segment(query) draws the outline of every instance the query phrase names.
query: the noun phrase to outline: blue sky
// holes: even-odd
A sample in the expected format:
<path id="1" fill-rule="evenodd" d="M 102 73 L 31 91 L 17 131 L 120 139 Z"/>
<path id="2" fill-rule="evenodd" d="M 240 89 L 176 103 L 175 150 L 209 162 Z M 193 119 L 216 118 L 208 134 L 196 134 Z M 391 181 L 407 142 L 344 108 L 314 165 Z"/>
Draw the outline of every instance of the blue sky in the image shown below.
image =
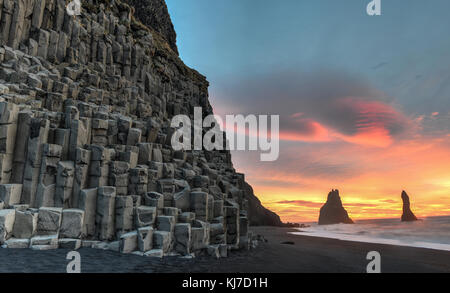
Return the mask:
<path id="1" fill-rule="evenodd" d="M 285 71 L 304 72 L 320 70 L 337 70 L 360 76 L 396 97 L 399 91 L 398 83 L 413 82 L 417 76 L 441 75 L 448 66 L 448 62 L 442 63 L 443 56 L 449 57 L 450 38 L 446 38 L 450 24 L 450 19 L 447 14 L 450 10 L 450 1 L 442 0 L 425 1 L 421 0 L 382 0 L 382 17 L 367 17 L 365 10 L 368 0 L 317 0 L 313 1 L 299 0 L 270 1 L 266 0 L 166 0 L 178 35 L 178 44 L 182 59 L 189 65 L 206 75 L 211 82 L 211 93 L 214 101 L 215 91 L 220 91 L 236 82 L 252 77 Z M 420 98 L 400 96 L 406 106 L 418 106 L 413 102 Z M 389 67 L 387 75 L 385 67 Z"/>
<path id="2" fill-rule="evenodd" d="M 425 210 L 430 201 L 450 192 L 450 89 L 450 16 L 450 0 L 382 0 L 382 16 L 368 16 L 366 12 L 367 0 L 166 0 L 178 36 L 177 41 L 181 57 L 186 64 L 207 76 L 210 83 L 210 101 L 218 114 L 280 114 L 281 141 L 280 160 L 272 163 L 260 163 L 257 154 L 233 153 L 233 161 L 239 170 L 246 173 L 247 178 L 265 203 L 288 219 L 296 219 L 292 215 L 310 213 L 297 207 L 284 210 L 275 204 L 279 197 L 315 201 L 325 196 L 331 188 L 342 188 L 348 199 L 358 206 L 362 195 L 377 208 L 375 217 L 383 215 L 376 200 L 385 201 L 395 195 L 400 187 L 419 195 L 418 204 L 423 203 Z"/>

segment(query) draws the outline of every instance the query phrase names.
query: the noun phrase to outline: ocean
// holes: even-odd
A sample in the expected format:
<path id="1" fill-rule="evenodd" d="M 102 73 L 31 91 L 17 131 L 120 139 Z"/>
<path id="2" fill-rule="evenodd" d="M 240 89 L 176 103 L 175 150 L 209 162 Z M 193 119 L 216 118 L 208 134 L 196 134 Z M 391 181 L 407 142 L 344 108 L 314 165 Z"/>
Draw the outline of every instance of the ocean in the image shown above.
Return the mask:
<path id="1" fill-rule="evenodd" d="M 328 238 L 351 241 L 385 244 L 425 248 L 440 250 L 450 251 L 450 216 L 444 216 L 442 217 L 428 217 L 415 222 L 402 222 L 398 219 L 386 219 L 364 220 L 355 221 L 354 225 L 343 224 L 320 226 L 316 223 L 308 224 L 312 227 L 304 228 L 298 228 L 299 232 L 291 232 L 294 234 L 308 236 Z"/>

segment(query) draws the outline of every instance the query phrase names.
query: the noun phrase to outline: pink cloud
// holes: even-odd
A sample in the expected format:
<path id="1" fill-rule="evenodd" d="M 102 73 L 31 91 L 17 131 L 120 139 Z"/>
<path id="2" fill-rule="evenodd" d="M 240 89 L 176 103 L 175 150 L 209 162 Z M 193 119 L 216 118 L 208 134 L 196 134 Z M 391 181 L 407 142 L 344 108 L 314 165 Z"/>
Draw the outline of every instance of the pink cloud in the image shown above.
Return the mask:
<path id="1" fill-rule="evenodd" d="M 345 118 L 349 120 L 347 127 L 350 130 L 344 131 L 340 127 L 334 125 L 328 121 L 324 123 L 312 118 L 305 118 L 304 113 L 295 113 L 289 117 L 289 128 L 281 130 L 280 138 L 284 140 L 294 141 L 317 142 L 326 142 L 339 140 L 354 144 L 371 146 L 376 147 L 386 147 L 392 144 L 395 135 L 402 132 L 410 122 L 403 114 L 390 105 L 379 101 L 373 101 L 351 97 L 339 99 L 334 102 L 334 107 L 342 116 L 347 115 Z"/>

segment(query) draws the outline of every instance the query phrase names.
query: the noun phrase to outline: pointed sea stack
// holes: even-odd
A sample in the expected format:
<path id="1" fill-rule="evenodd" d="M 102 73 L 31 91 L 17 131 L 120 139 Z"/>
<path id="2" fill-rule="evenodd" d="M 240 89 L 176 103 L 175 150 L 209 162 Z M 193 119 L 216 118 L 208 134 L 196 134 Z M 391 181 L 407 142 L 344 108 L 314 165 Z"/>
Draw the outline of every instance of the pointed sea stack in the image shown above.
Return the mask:
<path id="1" fill-rule="evenodd" d="M 402 191 L 402 195 L 401 195 L 403 203 L 403 213 L 401 219 L 402 222 L 408 222 L 415 221 L 419 220 L 417 218 L 411 210 L 410 205 L 410 200 L 408 194 L 404 191 Z"/>
<path id="2" fill-rule="evenodd" d="M 332 190 L 328 195 L 327 201 L 320 211 L 319 221 L 319 225 L 326 225 L 343 223 L 347 224 L 351 224 L 355 223 L 349 218 L 347 211 L 344 208 L 338 190 Z"/>

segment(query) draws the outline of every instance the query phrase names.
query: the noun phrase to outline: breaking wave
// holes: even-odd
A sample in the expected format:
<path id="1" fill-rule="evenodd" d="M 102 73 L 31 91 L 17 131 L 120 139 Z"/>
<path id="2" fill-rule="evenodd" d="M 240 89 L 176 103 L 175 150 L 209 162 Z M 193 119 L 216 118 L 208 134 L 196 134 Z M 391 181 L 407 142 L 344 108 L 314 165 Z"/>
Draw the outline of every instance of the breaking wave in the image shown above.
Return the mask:
<path id="1" fill-rule="evenodd" d="M 398 219 L 390 219 L 364 220 L 356 221 L 354 225 L 340 224 L 334 225 L 320 226 L 316 224 L 311 224 L 311 227 L 305 228 L 298 228 L 299 232 L 292 232 L 292 234 L 307 236 L 337 239 L 341 240 L 361 242 L 425 248 L 439 250 L 450 251 L 450 217 L 431 217 L 415 222 L 402 222 Z"/>

